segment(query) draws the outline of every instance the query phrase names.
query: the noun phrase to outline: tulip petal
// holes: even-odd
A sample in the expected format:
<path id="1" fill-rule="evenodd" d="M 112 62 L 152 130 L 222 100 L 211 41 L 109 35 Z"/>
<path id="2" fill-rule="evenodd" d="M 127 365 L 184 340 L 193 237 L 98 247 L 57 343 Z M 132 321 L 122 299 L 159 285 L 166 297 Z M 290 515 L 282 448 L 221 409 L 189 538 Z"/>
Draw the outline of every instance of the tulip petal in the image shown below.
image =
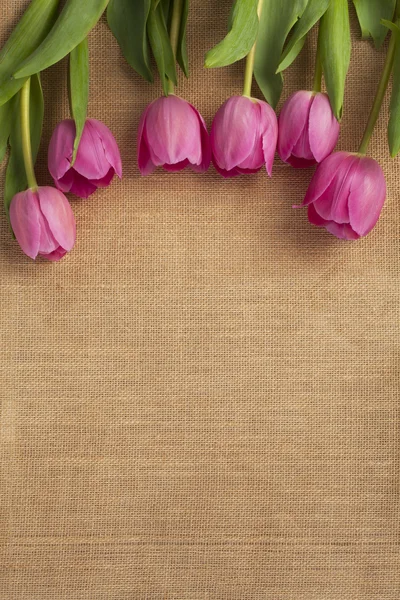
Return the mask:
<path id="1" fill-rule="evenodd" d="M 326 227 L 327 231 L 336 237 L 340 239 L 349 240 L 357 240 L 360 236 L 353 230 L 349 224 L 339 224 L 334 222 L 330 222 Z"/>
<path id="2" fill-rule="evenodd" d="M 172 172 L 176 172 L 180 171 L 184 169 L 190 164 L 188 160 L 186 158 L 185 160 L 175 164 L 164 164 L 163 166 L 166 171 Z"/>
<path id="3" fill-rule="evenodd" d="M 223 177 L 227 179 L 230 178 L 239 176 L 243 174 L 244 173 L 240 172 L 237 168 L 234 168 L 230 170 L 229 171 L 220 167 L 217 163 L 213 157 L 213 164 L 217 172 Z"/>
<path id="4" fill-rule="evenodd" d="M 71 190 L 76 173 L 73 168 L 70 168 L 61 178 L 57 180 L 55 178 L 55 181 L 56 188 L 65 193 L 70 192 Z"/>
<path id="5" fill-rule="evenodd" d="M 115 172 L 114 168 L 110 168 L 110 169 L 107 175 L 103 178 L 99 180 L 91 180 L 90 183 L 94 185 L 97 188 L 104 188 L 109 186 L 115 174 Z"/>
<path id="6" fill-rule="evenodd" d="M 58 247 L 55 251 L 49 254 L 45 254 L 41 253 L 41 256 L 46 259 L 53 262 L 57 262 L 62 259 L 65 255 L 66 251 L 60 247 Z"/>
<path id="7" fill-rule="evenodd" d="M 373 159 L 366 157 L 362 157 L 359 162 L 357 171 L 353 179 L 349 199 L 349 206 L 350 222 L 354 231 L 361 236 L 367 235 L 376 225 L 385 202 L 387 193 L 385 177 L 380 165 Z"/>
<path id="8" fill-rule="evenodd" d="M 76 228 L 75 219 L 70 205 L 67 199 L 62 192 L 53 187 L 39 187 L 37 193 L 41 210 L 48 223 L 50 229 L 54 237 L 62 248 L 67 251 L 70 251 L 74 245 L 76 236 Z"/>
<path id="9" fill-rule="evenodd" d="M 308 219 L 310 223 L 318 227 L 325 227 L 331 222 L 322 218 L 315 209 L 314 204 L 310 204 L 308 207 Z"/>
<path id="10" fill-rule="evenodd" d="M 202 116 L 193 105 L 190 105 L 194 111 L 199 121 L 201 141 L 201 164 L 192 165 L 192 169 L 196 172 L 202 173 L 208 170 L 210 166 L 211 160 L 211 148 L 210 137 L 207 128 L 206 124 Z"/>
<path id="11" fill-rule="evenodd" d="M 110 167 L 110 163 L 106 157 L 102 140 L 97 130 L 97 125 L 94 124 L 93 120 L 88 119 L 85 124 L 78 150 L 75 162 L 73 168 L 84 177 L 88 179 L 100 179 L 108 173 Z"/>
<path id="12" fill-rule="evenodd" d="M 310 110 L 309 125 L 308 129 L 309 133 L 309 139 L 311 151 L 317 162 L 321 162 L 333 152 L 338 140 L 340 129 L 339 123 L 333 113 L 328 96 L 322 93 L 315 94 Z"/>
<path id="13" fill-rule="evenodd" d="M 59 246 L 59 244 L 53 235 L 48 223 L 41 211 L 39 211 L 38 216 L 39 217 L 40 233 L 39 254 L 49 254 L 56 250 Z"/>
<path id="14" fill-rule="evenodd" d="M 257 101 L 261 111 L 261 121 L 262 129 L 261 133 L 262 139 L 262 146 L 264 155 L 264 159 L 268 175 L 271 176 L 278 139 L 278 121 L 275 112 L 270 105 L 262 101 Z"/>
<path id="15" fill-rule="evenodd" d="M 75 125 L 74 121 L 70 119 L 66 119 L 59 123 L 56 127 L 52 135 L 49 146 L 48 157 L 48 165 L 49 171 L 54 180 L 56 181 L 62 178 L 69 169 L 71 165 L 75 135 Z"/>
<path id="16" fill-rule="evenodd" d="M 307 134 L 310 110 L 313 98 L 313 93 L 308 91 L 299 91 L 292 95 L 284 104 L 279 117 L 279 126 L 278 153 L 282 161 L 287 162 L 304 131 L 306 131 Z"/>
<path id="17" fill-rule="evenodd" d="M 109 163 L 119 178 L 122 179 L 122 162 L 119 148 L 114 136 L 108 127 L 103 123 L 95 119 L 88 119 L 89 123 L 91 124 L 101 140 L 106 158 Z"/>
<path id="18" fill-rule="evenodd" d="M 149 105 L 142 114 L 141 117 L 138 132 L 138 140 L 137 144 L 138 152 L 138 165 L 141 175 L 144 176 L 151 174 L 155 170 L 156 166 L 152 163 L 149 150 L 144 136 L 144 132 L 146 121 L 147 116 L 150 105 Z"/>
<path id="19" fill-rule="evenodd" d="M 39 213 L 40 211 L 38 199 L 33 191 L 28 189 L 27 191 L 16 194 L 12 200 L 10 207 L 10 220 L 13 231 L 18 242 L 21 248 L 26 255 L 33 259 L 37 257 L 39 251 L 40 235 Z"/>
<path id="20" fill-rule="evenodd" d="M 235 96 L 228 99 L 220 108 L 216 114 L 211 129 L 211 144 L 214 161 L 223 170 L 229 172 L 244 161 L 252 152 L 257 139 L 259 116 L 259 107 L 248 98 L 241 96 Z"/>
<path id="21" fill-rule="evenodd" d="M 321 217 L 329 221 L 333 221 L 340 224 L 345 223 L 349 223 L 349 219 L 348 201 L 353 178 L 358 166 L 359 158 L 353 155 L 349 155 L 346 160 L 342 163 L 329 187 L 325 191 L 314 203 L 314 207 Z"/>
<path id="22" fill-rule="evenodd" d="M 351 155 L 346 152 L 336 152 L 325 159 L 318 167 L 312 179 L 304 200 L 302 205 L 294 205 L 294 208 L 298 208 L 309 205 L 317 200 L 327 189 L 329 187 L 342 163 Z"/>
<path id="23" fill-rule="evenodd" d="M 155 165 L 172 164 L 180 163 L 187 158 L 191 164 L 201 164 L 202 158 L 202 152 L 199 119 L 188 102 L 173 95 L 164 98 L 160 98 L 149 106 L 143 135 L 146 141 L 151 160 Z"/>
<path id="24" fill-rule="evenodd" d="M 74 195 L 83 199 L 87 199 L 91 195 L 97 190 L 97 184 L 80 175 L 80 174 L 74 171 L 73 175 L 73 179 L 70 191 Z"/>

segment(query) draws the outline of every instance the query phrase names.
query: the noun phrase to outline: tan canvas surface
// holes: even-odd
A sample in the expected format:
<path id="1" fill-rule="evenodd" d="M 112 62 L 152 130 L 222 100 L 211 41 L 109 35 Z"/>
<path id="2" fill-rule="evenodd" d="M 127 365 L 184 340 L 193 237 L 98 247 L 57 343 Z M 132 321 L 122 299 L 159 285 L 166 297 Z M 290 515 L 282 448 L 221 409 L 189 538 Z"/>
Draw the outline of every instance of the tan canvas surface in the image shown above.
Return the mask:
<path id="1" fill-rule="evenodd" d="M 265 173 L 224 182 L 212 169 L 207 175 L 158 173 L 142 180 L 136 166 L 136 131 L 141 111 L 161 90 L 144 83 L 125 63 L 104 21 L 91 37 L 92 79 L 90 114 L 111 126 L 122 149 L 125 178 L 87 201 L 72 200 L 79 227 L 77 248 L 60 264 L 33 263 L 20 252 L 1 217 L 0 256 L 1 282 L 1 531 L 0 599 L 7 600 L 398 600 L 400 596 L 399 459 L 400 163 L 389 160 L 382 117 L 370 152 L 380 160 L 388 179 L 389 199 L 378 227 L 366 240 L 346 244 L 309 225 L 304 211 L 293 212 L 291 204 L 302 199 L 311 172 L 296 172 L 277 161 L 272 182 Z M 202 56 L 225 32 L 230 0 L 193 0 L 189 31 L 192 77 L 179 91 L 202 111 L 208 123 L 223 99 L 241 90 L 242 65 L 210 72 L 202 71 Z M 340 147 L 356 151 L 385 56 L 361 41 L 353 18 L 354 50 Z M 51 69 L 44 77 L 48 113 L 37 175 L 46 183 L 46 148 L 54 124 L 67 114 L 64 66 Z M 285 94 L 312 85 L 313 54 L 310 45 L 287 76 Z M 5 40 L 28 1 L 2 0 L 1 41 Z"/>

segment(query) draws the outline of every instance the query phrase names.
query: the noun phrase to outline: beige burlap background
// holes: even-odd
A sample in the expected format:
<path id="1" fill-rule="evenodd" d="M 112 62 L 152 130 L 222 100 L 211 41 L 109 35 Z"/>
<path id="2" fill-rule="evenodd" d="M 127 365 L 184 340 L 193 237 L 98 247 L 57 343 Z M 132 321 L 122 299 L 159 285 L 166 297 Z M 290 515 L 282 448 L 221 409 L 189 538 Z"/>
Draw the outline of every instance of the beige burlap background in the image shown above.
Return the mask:
<path id="1" fill-rule="evenodd" d="M 305 211 L 292 211 L 291 204 L 302 199 L 311 173 L 293 171 L 277 160 L 272 182 L 264 173 L 225 182 L 211 169 L 207 175 L 158 173 L 142 180 L 136 166 L 136 132 L 141 111 L 161 90 L 142 81 L 125 63 L 104 21 L 91 37 L 92 79 L 90 114 L 111 126 L 123 152 L 124 179 L 86 201 L 72 200 L 79 227 L 77 248 L 61 264 L 33 263 L 21 253 L 1 218 L 1 469 L 1 600 L 399 600 L 400 594 L 399 499 L 399 265 L 399 161 L 388 159 L 384 114 L 370 149 L 388 175 L 389 196 L 380 224 L 366 240 L 345 244 L 308 224 Z M 179 90 L 201 110 L 208 123 L 223 99 L 241 90 L 242 65 L 209 72 L 202 70 L 202 56 L 225 32 L 230 0 L 193 0 L 189 31 L 192 76 Z M 385 56 L 360 40 L 353 14 L 354 49 L 340 148 L 357 149 Z M 44 77 L 48 112 L 38 170 L 40 181 L 46 183 L 46 148 L 54 124 L 68 113 L 64 84 L 65 66 L 52 68 Z M 313 53 L 310 45 L 287 76 L 284 97 L 294 90 L 312 85 Z M 5 40 L 28 0 L 2 1 L 1 41 Z"/>

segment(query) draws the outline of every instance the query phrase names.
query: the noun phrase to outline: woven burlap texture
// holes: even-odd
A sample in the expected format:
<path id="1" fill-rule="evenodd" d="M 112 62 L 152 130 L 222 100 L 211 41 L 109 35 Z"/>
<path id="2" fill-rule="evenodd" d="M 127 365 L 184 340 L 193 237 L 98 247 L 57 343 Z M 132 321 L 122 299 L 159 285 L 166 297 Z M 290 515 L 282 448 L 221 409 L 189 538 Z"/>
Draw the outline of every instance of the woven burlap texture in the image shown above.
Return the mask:
<path id="1" fill-rule="evenodd" d="M 225 182 L 212 168 L 207 174 L 157 172 L 141 179 L 136 164 L 136 133 L 141 111 L 161 90 L 144 82 L 126 65 L 104 19 L 90 37 L 92 79 L 90 114 L 110 125 L 121 147 L 125 177 L 86 201 L 71 198 L 79 227 L 76 249 L 60 264 L 34 263 L 22 254 L 2 217 L 0 247 L 1 289 L 1 535 L 0 599 L 10 600 L 399 600 L 400 594 L 399 501 L 399 367 L 400 345 L 399 160 L 389 160 L 386 137 L 387 105 L 380 121 L 369 152 L 381 162 L 388 180 L 388 200 L 378 226 L 368 238 L 354 243 L 341 242 L 307 223 L 306 211 L 294 211 L 291 204 L 301 202 L 312 172 L 296 172 L 277 160 L 272 181 L 265 172 Z M 241 91 L 244 64 L 208 72 L 201 68 L 205 52 L 225 35 L 230 0 L 193 0 L 189 24 L 191 80 L 181 77 L 179 93 L 195 104 L 210 125 L 214 112 L 227 97 Z M 353 57 L 349 77 L 340 148 L 356 151 L 384 61 L 384 53 L 361 41 L 353 13 Z M 54 124 L 68 115 L 65 63 L 45 72 L 46 122 L 38 169 L 40 183 L 50 183 L 46 168 L 47 147 Z M 284 99 L 295 90 L 312 86 L 314 54 L 312 41 L 286 76 Z M 2 12 L 1 41 L 5 40 L 27 5 L 27 0 L 7 0 Z"/>

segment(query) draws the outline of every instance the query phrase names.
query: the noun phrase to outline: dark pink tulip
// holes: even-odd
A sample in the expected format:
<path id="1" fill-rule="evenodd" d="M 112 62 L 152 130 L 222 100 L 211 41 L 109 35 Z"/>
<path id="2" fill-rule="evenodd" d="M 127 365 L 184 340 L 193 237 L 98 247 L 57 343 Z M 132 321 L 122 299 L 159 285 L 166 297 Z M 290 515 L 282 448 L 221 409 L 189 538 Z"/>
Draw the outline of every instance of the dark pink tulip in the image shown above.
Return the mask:
<path id="1" fill-rule="evenodd" d="M 265 165 L 267 172 L 271 176 L 278 135 L 278 125 L 275 111 L 265 102 L 244 96 L 235 96 L 228 99 L 219 109 L 212 124 L 211 135 L 212 158 L 215 167 L 220 174 L 227 178 L 249 173 L 255 173 Z"/>
<path id="2" fill-rule="evenodd" d="M 144 112 L 141 118 L 138 135 L 138 165 L 142 175 L 147 175 L 153 172 L 157 166 L 161 166 L 168 171 L 179 171 L 190 165 L 195 172 L 205 172 L 210 166 L 210 150 L 209 137 L 205 123 L 198 111 L 188 102 L 172 94 L 167 97 L 161 97 L 150 104 Z"/>
<path id="3" fill-rule="evenodd" d="M 299 91 L 291 96 L 284 104 L 279 117 L 278 153 L 282 161 L 286 162 L 296 168 L 302 168 L 309 167 L 321 162 L 332 153 L 338 141 L 340 126 L 333 113 L 328 96 L 323 93 L 317 93 L 306 91 Z"/>
<path id="4" fill-rule="evenodd" d="M 115 174 L 122 178 L 122 167 L 119 149 L 115 139 L 110 130 L 100 121 L 93 119 L 87 119 L 85 125 L 74 164 L 71 166 L 75 134 L 75 124 L 73 120 L 68 119 L 59 123 L 54 131 L 50 142 L 48 158 L 48 167 L 57 188 L 64 192 L 70 192 L 82 198 L 86 198 L 95 192 L 97 188 L 106 187 L 110 184 Z"/>
<path id="5" fill-rule="evenodd" d="M 324 227 L 332 234 L 341 239 L 354 240 L 367 235 L 374 227 L 378 220 L 386 198 L 386 183 L 382 169 L 375 160 L 361 155 L 344 152 L 336 152 L 325 159 L 317 169 L 311 182 L 302 206 L 308 206 L 308 216 L 310 223 L 320 227 Z"/>
<path id="6" fill-rule="evenodd" d="M 36 191 L 29 189 L 14 196 L 10 206 L 10 222 L 18 243 L 25 254 L 34 260 L 39 255 L 51 261 L 58 261 L 73 248 L 76 236 L 76 227 L 73 212 L 67 199 L 61 191 L 51 187 L 39 187 Z"/>

